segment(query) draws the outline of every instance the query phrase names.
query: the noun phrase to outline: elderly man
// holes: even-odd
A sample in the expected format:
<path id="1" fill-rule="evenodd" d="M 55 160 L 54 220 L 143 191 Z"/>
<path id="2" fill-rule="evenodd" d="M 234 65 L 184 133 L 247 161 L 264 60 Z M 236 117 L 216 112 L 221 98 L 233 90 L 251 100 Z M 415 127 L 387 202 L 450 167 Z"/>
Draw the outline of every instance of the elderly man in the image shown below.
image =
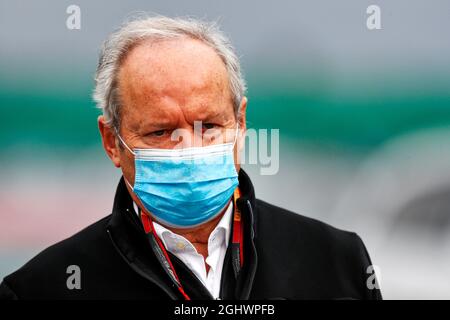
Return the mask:
<path id="1" fill-rule="evenodd" d="M 242 148 L 246 126 L 246 111 L 245 82 L 241 74 L 239 61 L 229 41 L 214 25 L 192 20 L 151 17 L 130 22 L 109 37 L 103 46 L 96 74 L 95 100 L 104 113 L 97 120 L 105 151 L 115 166 L 121 169 L 123 176 L 118 185 L 112 213 L 75 235 L 43 251 L 19 270 L 5 278 L 0 288 L 0 297 L 14 299 L 352 299 L 377 299 L 381 297 L 376 285 L 372 286 L 367 271 L 371 263 L 363 243 L 355 233 L 346 232 L 256 199 L 252 183 L 239 164 L 239 152 Z"/>

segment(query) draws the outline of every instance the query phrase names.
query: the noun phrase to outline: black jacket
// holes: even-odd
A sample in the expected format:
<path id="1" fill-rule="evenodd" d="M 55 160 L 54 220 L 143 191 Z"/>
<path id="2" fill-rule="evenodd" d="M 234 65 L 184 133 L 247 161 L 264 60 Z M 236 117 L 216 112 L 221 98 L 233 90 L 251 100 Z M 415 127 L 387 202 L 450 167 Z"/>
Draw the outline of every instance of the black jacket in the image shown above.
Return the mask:
<path id="1" fill-rule="evenodd" d="M 239 180 L 242 196 L 237 204 L 241 209 L 244 225 L 244 266 L 237 279 L 233 271 L 230 246 L 226 254 L 221 281 L 221 299 L 381 299 L 380 290 L 370 289 L 366 284 L 370 275 L 365 272 L 371 263 L 367 252 L 360 238 L 354 233 L 339 230 L 321 222 L 296 214 L 256 199 L 250 178 L 241 170 Z M 21 268 L 5 278 L 0 286 L 0 298 L 5 299 L 182 299 L 181 295 L 172 283 L 151 249 L 148 239 L 134 210 L 131 198 L 122 178 L 117 189 L 112 214 L 104 218 L 71 237 L 44 250 Z M 193 299 L 212 299 L 211 295 L 196 277 L 179 259 L 169 253 L 170 258 L 187 294 Z M 80 268 L 81 289 L 69 289 L 66 282 L 71 273 L 66 270 L 71 264 Z"/>

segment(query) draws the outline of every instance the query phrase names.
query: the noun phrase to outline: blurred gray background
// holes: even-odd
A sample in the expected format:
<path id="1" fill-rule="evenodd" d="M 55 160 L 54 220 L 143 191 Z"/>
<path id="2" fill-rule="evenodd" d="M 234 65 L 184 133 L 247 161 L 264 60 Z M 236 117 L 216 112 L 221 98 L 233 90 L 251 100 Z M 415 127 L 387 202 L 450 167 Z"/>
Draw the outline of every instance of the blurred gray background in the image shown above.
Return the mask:
<path id="1" fill-rule="evenodd" d="M 258 197 L 296 212 L 319 219 L 343 229 L 355 231 L 363 238 L 374 263 L 380 267 L 381 289 L 386 299 L 450 299 L 450 281 L 447 276 L 450 262 L 450 1 L 384 1 L 347 0 L 339 1 L 161 1 L 22 1 L 0 0 L 0 192 L 0 278 L 12 272 L 45 247 L 67 237 L 110 212 L 115 188 L 120 175 L 103 152 L 96 126 L 97 111 L 92 101 L 93 77 L 101 41 L 126 19 L 139 12 L 151 12 L 172 16 L 190 16 L 217 21 L 231 38 L 240 55 L 249 87 L 248 126 L 252 128 L 280 129 L 280 170 L 275 176 L 262 176 L 257 165 L 246 166 L 255 184 Z M 66 28 L 67 7 L 74 4 L 81 8 L 81 30 L 70 30 Z M 367 6 L 377 4 L 381 10 L 381 30 L 367 30 Z"/>

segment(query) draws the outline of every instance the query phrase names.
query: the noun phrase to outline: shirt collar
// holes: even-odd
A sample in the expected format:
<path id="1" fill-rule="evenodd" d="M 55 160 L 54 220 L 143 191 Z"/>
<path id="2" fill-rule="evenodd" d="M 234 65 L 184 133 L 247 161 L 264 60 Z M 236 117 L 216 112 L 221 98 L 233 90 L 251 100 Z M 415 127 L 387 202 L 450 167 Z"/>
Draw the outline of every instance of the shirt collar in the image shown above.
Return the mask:
<path id="1" fill-rule="evenodd" d="M 234 209 L 234 207 L 233 200 L 231 200 L 224 214 L 216 227 L 212 233 L 213 235 L 216 231 L 221 229 L 225 231 L 225 243 L 228 248 L 228 246 L 231 229 L 231 225 Z"/>
<path id="2" fill-rule="evenodd" d="M 153 224 L 155 231 L 157 235 L 162 241 L 167 250 L 172 251 L 176 251 L 180 249 L 176 245 L 174 240 L 180 240 L 185 242 L 193 247 L 193 246 L 187 239 L 182 236 L 175 233 L 153 220 Z M 219 234 L 223 229 L 225 236 L 225 246 L 228 247 L 231 230 L 232 215 L 234 207 L 233 201 L 230 201 L 226 210 L 224 214 L 215 228 L 211 233 L 210 238 L 214 235 Z M 133 201 L 133 206 L 136 213 L 139 215 L 139 210 L 137 204 Z"/>

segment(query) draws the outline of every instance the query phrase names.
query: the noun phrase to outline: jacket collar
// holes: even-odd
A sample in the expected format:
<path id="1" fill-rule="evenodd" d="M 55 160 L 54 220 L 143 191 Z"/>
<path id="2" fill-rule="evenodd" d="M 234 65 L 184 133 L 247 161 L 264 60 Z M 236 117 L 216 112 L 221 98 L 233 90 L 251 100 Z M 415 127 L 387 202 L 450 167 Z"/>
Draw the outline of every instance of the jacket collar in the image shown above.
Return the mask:
<path id="1" fill-rule="evenodd" d="M 152 251 L 146 237 L 145 232 L 137 216 L 133 214 L 132 199 L 126 187 L 123 176 L 118 185 L 115 197 L 112 215 L 107 227 L 107 231 L 115 248 L 129 266 L 137 273 L 146 279 L 159 287 L 172 299 L 177 299 L 177 294 L 172 290 L 170 281 L 166 276 L 155 255 L 151 254 Z"/>
<path id="2" fill-rule="evenodd" d="M 152 250 L 150 246 L 146 235 L 139 219 L 134 213 L 133 201 L 122 177 L 118 185 L 115 197 L 112 215 L 107 227 L 107 231 L 115 248 L 132 269 L 146 279 L 159 287 L 172 299 L 180 299 L 178 292 L 174 290 L 171 282 Z M 239 186 L 241 190 L 241 197 L 237 204 L 243 216 L 244 226 L 245 229 L 244 234 L 244 268 L 238 278 L 234 296 L 239 299 L 248 299 L 252 288 L 257 265 L 257 255 L 254 240 L 256 236 L 256 211 L 254 189 L 249 177 L 241 168 L 239 175 Z M 200 291 L 204 292 L 203 287 Z M 171 259 L 175 256 L 171 255 Z"/>

